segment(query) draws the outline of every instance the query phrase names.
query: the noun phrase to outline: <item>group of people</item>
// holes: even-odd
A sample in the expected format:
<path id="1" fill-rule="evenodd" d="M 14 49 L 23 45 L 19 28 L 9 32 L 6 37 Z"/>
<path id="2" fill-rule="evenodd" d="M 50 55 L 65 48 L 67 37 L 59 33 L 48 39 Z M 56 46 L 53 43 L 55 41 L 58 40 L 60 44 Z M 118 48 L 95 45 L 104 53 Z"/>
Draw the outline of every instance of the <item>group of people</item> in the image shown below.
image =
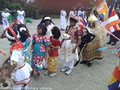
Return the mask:
<path id="1" fill-rule="evenodd" d="M 7 8 L 5 8 L 3 12 L 1 14 L 2 18 L 3 28 L 4 30 L 8 27 L 10 26 L 9 20 L 8 19 L 11 14 L 10 13 L 9 9 Z M 21 6 L 17 12 L 17 20 L 18 20 L 22 23 L 24 23 L 25 13 L 25 12 Z"/>
<path id="2" fill-rule="evenodd" d="M 85 17 L 83 13 L 80 9 L 76 15 L 73 11 L 70 12 L 69 19 L 68 18 L 69 23 L 67 27 L 66 22 L 66 14 L 65 10 L 61 10 L 61 28 L 59 29 L 51 19 L 49 16 L 44 16 L 41 21 L 37 26 L 36 34 L 35 32 L 32 36 L 32 40 L 31 41 L 31 36 L 27 27 L 25 23 L 24 24 L 25 13 L 22 8 L 17 12 L 18 14 L 17 20 L 11 25 L 6 25 L 7 17 L 11 14 L 9 14 L 7 9 L 2 13 L 3 19 L 4 33 L 0 36 L 3 36 L 8 39 L 11 43 L 9 44 L 11 45 L 9 58 L 5 61 L 4 60 L 4 64 L 9 62 L 11 66 L 9 69 L 9 72 L 5 73 L 7 74 L 3 76 L 2 77 L 1 81 L 4 83 L 7 78 L 11 76 L 12 72 L 13 74 L 13 79 L 14 83 L 13 90 L 22 90 L 23 87 L 26 90 L 28 90 L 28 86 L 30 79 L 31 76 L 34 76 L 35 79 L 39 79 L 41 74 L 44 69 L 45 71 L 45 75 L 52 77 L 56 75 L 57 75 L 58 56 L 59 56 L 58 50 L 61 48 L 61 55 L 60 59 L 65 61 L 62 70 L 61 68 L 61 72 L 65 73 L 67 75 L 71 74 L 75 64 L 79 59 L 78 52 L 78 46 L 80 49 L 80 46 L 82 42 L 82 38 L 84 34 L 84 30 L 87 30 L 85 26 L 80 24 L 80 19 L 78 18 L 85 18 Z M 65 33 L 62 35 L 61 34 L 60 29 L 65 30 Z M 6 55 L 4 51 L 0 49 L 0 52 L 4 55 Z M 32 43 L 31 45 L 30 54 L 28 49 L 29 48 L 30 43 Z M 60 42 L 60 39 L 61 35 L 62 39 Z"/>
<path id="3" fill-rule="evenodd" d="M 80 7 L 78 11 L 74 10 L 72 10 L 70 11 L 68 17 L 66 11 L 64 9 L 60 11 L 60 29 L 62 30 L 66 30 L 66 26 L 69 26 L 70 24 L 70 17 L 71 15 L 75 15 L 79 17 L 86 18 L 86 14 L 84 10 L 83 12 Z M 68 19 L 65 18 L 69 17 L 68 18 Z"/>
<path id="4" fill-rule="evenodd" d="M 6 60 L 5 60 L 3 65 L 9 62 L 10 62 L 11 67 L 9 68 L 9 72 L 6 73 L 6 75 L 2 76 L 2 82 L 5 82 L 6 79 L 11 76 L 12 73 L 14 73 L 13 76 L 14 77 L 13 79 L 14 83 L 13 90 L 20 90 L 23 88 L 22 87 L 26 90 L 28 89 L 28 84 L 30 80 L 30 76 L 34 76 L 36 78 L 34 79 L 39 79 L 40 75 L 41 72 L 42 74 L 42 70 L 46 70 L 45 75 L 47 75 L 51 77 L 55 76 L 57 73 L 57 63 L 58 57 L 59 55 L 58 50 L 60 47 L 64 49 L 66 53 L 64 58 L 65 62 L 61 71 L 68 75 L 71 73 L 74 66 L 74 61 L 77 60 L 78 60 L 78 53 L 77 49 L 81 42 L 81 37 L 83 33 L 83 30 L 77 27 L 76 24 L 79 20 L 77 16 L 73 15 L 70 16 L 70 25 L 68 26 L 65 34 L 61 42 L 59 39 L 61 35 L 61 33 L 58 27 L 56 26 L 55 25 L 49 16 L 47 16 L 43 17 L 42 21 L 38 24 L 36 32 L 32 36 L 32 41 L 30 53 L 31 51 L 32 55 L 31 58 L 28 49 L 29 46 L 31 42 L 31 36 L 27 27 L 24 23 L 24 20 L 25 12 L 19 10 L 18 13 L 19 13 L 17 19 L 13 24 L 6 26 L 7 25 L 3 23 L 4 28 L 4 32 L 2 35 L 10 41 L 11 48 L 10 49 L 10 57 Z M 7 9 L 5 9 L 5 10 L 2 14 L 4 13 L 6 17 L 4 18 L 3 16 L 3 21 L 4 19 L 7 21 L 7 17 L 11 14 L 9 14 Z M 5 54 L 1 49 L 0 52 L 2 52 L 5 56 Z"/>

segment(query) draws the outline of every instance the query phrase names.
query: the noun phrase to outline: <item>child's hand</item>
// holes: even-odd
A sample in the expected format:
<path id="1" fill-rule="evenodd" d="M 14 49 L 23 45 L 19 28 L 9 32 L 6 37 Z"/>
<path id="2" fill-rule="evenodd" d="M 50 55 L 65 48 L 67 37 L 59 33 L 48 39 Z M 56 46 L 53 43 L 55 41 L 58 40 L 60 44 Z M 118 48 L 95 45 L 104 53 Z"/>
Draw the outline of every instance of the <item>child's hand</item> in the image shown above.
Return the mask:
<path id="1" fill-rule="evenodd" d="M 6 55 L 6 53 L 1 49 L 0 48 L 0 53 L 2 53 L 5 57 Z"/>
<path id="2" fill-rule="evenodd" d="M 72 51 L 72 53 L 75 53 L 76 49 L 75 47 Z"/>
<path id="3" fill-rule="evenodd" d="M 30 53 L 33 53 L 33 49 L 32 50 L 31 48 Z"/>
<path id="4" fill-rule="evenodd" d="M 64 40 L 63 38 L 60 45 L 60 49 L 61 48 L 64 41 Z"/>

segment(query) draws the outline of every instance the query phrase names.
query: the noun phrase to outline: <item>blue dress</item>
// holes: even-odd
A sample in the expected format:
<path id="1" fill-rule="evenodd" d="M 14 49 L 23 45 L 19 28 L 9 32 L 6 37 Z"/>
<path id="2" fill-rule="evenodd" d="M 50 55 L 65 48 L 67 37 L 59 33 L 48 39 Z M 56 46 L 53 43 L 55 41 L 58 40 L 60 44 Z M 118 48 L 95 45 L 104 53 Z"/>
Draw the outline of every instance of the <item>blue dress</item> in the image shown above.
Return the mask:
<path id="1" fill-rule="evenodd" d="M 42 63 L 45 57 L 46 51 L 45 50 L 46 46 L 49 46 L 50 44 L 50 40 L 48 36 L 46 35 L 41 37 L 39 36 L 35 33 L 33 36 L 32 44 L 33 42 L 34 46 L 33 51 L 33 56 L 32 65 L 35 72 L 36 70 L 39 74 L 41 72 L 42 68 L 39 67 Z"/>
<path id="2" fill-rule="evenodd" d="M 23 49 L 25 54 L 27 58 L 27 63 L 30 64 L 31 63 L 30 59 L 30 55 L 28 49 L 28 47 L 31 41 L 28 37 L 25 42 L 26 43 L 22 43 L 24 44 L 24 49 Z"/>

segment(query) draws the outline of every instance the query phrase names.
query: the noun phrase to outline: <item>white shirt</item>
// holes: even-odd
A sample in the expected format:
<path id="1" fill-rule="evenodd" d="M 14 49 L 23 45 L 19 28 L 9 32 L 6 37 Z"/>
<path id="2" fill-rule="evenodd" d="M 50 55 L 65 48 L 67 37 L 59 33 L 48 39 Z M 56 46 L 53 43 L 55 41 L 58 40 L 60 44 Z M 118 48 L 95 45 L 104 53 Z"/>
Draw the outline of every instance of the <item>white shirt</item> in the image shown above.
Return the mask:
<path id="1" fill-rule="evenodd" d="M 17 15 L 17 19 L 21 19 L 20 20 L 25 18 L 25 11 L 22 11 L 18 10 L 17 13 L 18 17 Z"/>
<path id="2" fill-rule="evenodd" d="M 67 14 L 66 15 L 66 11 L 62 10 L 61 11 L 61 16 L 60 14 L 61 18 L 65 18 Z"/>
<path id="3" fill-rule="evenodd" d="M 51 31 L 54 26 L 55 25 L 51 23 L 51 24 L 47 26 L 47 32 L 46 33 L 49 37 L 52 36 L 52 31 Z"/>
<path id="4" fill-rule="evenodd" d="M 5 13 L 6 12 L 2 12 L 2 14 L 1 14 L 3 19 L 7 20 L 7 17 L 11 14 L 9 12 Z"/>
<path id="5" fill-rule="evenodd" d="M 74 11 L 70 11 L 69 14 L 69 18 L 70 16 L 75 14 Z"/>
<path id="6" fill-rule="evenodd" d="M 83 13 L 80 9 L 78 12 L 78 17 L 83 15 Z"/>
<path id="7" fill-rule="evenodd" d="M 24 51 L 18 50 L 13 50 L 10 58 L 11 64 L 12 65 L 13 65 L 13 61 L 17 62 L 17 65 L 16 70 L 24 64 L 24 60 L 25 58 L 23 52 Z"/>

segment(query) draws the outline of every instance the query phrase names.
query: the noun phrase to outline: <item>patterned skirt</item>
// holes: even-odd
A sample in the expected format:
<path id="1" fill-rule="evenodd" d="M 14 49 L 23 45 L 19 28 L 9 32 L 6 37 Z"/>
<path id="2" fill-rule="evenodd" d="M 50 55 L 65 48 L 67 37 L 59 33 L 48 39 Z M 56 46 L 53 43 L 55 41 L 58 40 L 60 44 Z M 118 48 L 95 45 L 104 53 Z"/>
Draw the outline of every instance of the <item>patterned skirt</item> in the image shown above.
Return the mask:
<path id="1" fill-rule="evenodd" d="M 45 58 L 39 55 L 38 55 L 34 57 L 33 58 L 32 63 L 32 67 L 35 72 L 40 73 L 41 73 L 41 72 L 43 68 L 43 64 L 44 60 L 43 62 L 44 59 Z"/>
<path id="2" fill-rule="evenodd" d="M 58 61 L 57 57 L 49 57 L 48 62 L 48 69 L 49 73 L 52 73 L 57 72 L 57 59 Z"/>

